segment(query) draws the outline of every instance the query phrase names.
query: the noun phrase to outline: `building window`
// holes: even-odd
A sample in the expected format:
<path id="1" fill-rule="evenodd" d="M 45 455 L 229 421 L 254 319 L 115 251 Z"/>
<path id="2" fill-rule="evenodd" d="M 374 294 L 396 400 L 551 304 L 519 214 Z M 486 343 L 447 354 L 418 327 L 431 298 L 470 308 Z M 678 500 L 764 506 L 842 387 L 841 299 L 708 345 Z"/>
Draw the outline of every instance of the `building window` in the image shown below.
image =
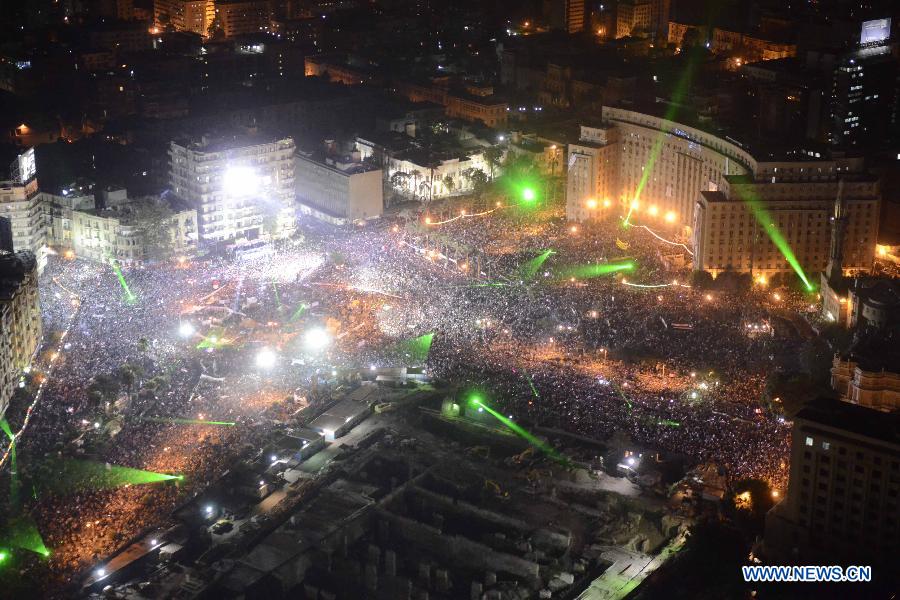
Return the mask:
<path id="1" fill-rule="evenodd" d="M 813 438 L 811 437 L 806 437 L 805 441 L 805 445 L 808 446 L 813 446 L 814 442 Z"/>
<path id="2" fill-rule="evenodd" d="M 825 450 L 829 450 L 830 448 L 830 443 L 828 442 L 824 442 L 823 440 L 822 445 L 822 449 Z"/>

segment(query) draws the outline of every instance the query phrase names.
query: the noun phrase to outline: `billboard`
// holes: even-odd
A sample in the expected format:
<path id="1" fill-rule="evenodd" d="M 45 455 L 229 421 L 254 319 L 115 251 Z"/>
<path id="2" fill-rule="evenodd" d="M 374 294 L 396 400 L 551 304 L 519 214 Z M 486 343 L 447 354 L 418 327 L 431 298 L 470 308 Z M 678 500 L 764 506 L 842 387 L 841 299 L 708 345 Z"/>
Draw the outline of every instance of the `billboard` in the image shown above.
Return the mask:
<path id="1" fill-rule="evenodd" d="M 15 180 L 23 184 L 27 182 L 36 175 L 36 161 L 34 148 L 31 148 L 18 156 L 13 163 L 11 171 Z"/>
<path id="2" fill-rule="evenodd" d="M 890 37 L 891 19 L 888 18 L 874 20 L 864 21 L 861 26 L 860 45 L 864 45 L 884 41 Z"/>

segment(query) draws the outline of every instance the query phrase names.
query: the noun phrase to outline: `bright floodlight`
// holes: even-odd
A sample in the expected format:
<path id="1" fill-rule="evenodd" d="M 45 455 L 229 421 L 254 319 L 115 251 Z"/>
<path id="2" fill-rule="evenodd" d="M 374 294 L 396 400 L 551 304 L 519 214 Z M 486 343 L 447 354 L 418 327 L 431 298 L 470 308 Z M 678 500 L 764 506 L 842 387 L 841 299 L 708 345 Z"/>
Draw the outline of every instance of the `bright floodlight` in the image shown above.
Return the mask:
<path id="1" fill-rule="evenodd" d="M 330 337 L 327 331 L 320 327 L 315 327 L 307 331 L 304 338 L 305 347 L 309 350 L 316 351 L 320 350 L 327 346 L 330 342 Z"/>
<path id="2" fill-rule="evenodd" d="M 223 178 L 224 191 L 227 196 L 236 197 L 241 197 L 253 195 L 258 191 L 260 184 L 259 178 L 252 168 L 242 166 L 233 166 L 226 169 Z"/>
<path id="3" fill-rule="evenodd" d="M 525 188 L 523 191 L 522 196 L 525 201 L 530 202 L 534 200 L 536 196 L 535 191 L 531 188 Z"/>
<path id="4" fill-rule="evenodd" d="M 263 348 L 258 353 L 256 357 L 256 363 L 257 367 L 265 369 L 271 369 L 275 365 L 277 358 L 275 353 L 270 348 Z"/>
<path id="5" fill-rule="evenodd" d="M 179 333 L 182 337 L 187 338 L 192 336 L 195 332 L 195 328 L 191 323 L 187 322 L 182 322 L 179 327 Z"/>

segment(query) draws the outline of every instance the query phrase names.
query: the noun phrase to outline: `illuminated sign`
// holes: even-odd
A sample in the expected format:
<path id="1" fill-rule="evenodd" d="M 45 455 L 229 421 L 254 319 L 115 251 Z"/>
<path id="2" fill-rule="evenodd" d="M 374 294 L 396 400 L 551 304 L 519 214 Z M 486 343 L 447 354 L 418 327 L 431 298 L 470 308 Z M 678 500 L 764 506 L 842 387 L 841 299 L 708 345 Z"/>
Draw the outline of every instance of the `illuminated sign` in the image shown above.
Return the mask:
<path id="1" fill-rule="evenodd" d="M 17 160 L 18 166 L 18 181 L 24 184 L 36 175 L 36 167 L 35 152 L 33 148 L 31 148 L 24 153 L 18 156 Z"/>
<path id="2" fill-rule="evenodd" d="M 861 27 L 860 44 L 865 45 L 880 42 L 887 40 L 890 36 L 891 19 L 888 18 L 874 20 L 864 21 Z"/>

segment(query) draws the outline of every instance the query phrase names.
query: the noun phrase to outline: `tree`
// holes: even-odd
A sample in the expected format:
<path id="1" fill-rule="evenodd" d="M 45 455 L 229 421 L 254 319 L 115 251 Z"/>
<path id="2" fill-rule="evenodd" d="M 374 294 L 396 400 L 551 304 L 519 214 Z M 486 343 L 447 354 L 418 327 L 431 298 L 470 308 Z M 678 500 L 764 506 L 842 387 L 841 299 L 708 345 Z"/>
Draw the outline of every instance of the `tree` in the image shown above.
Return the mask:
<path id="1" fill-rule="evenodd" d="M 140 237 L 143 247 L 143 257 L 147 260 L 161 260 L 170 256 L 173 250 L 172 245 L 173 236 L 172 232 L 174 212 L 167 206 L 150 198 L 136 203 L 132 206 L 132 215 L 134 226 Z"/>
<path id="2" fill-rule="evenodd" d="M 713 285 L 713 279 L 710 272 L 703 270 L 692 271 L 691 278 L 691 283 L 692 287 L 703 290 L 710 289 Z"/>
<path id="3" fill-rule="evenodd" d="M 473 168 L 471 171 L 470 178 L 474 190 L 479 193 L 486 187 L 488 180 L 487 174 L 481 169 Z"/>
<path id="4" fill-rule="evenodd" d="M 425 200 L 428 201 L 430 198 L 431 184 L 426 180 L 422 180 L 419 184 L 418 188 L 420 197 Z"/>
<path id="5" fill-rule="evenodd" d="M 454 178 L 450 174 L 446 174 L 443 178 L 442 182 L 448 193 L 448 194 L 452 194 L 456 186 Z"/>
<path id="6" fill-rule="evenodd" d="M 391 186 L 399 191 L 403 191 L 407 188 L 410 175 L 407 173 L 401 171 L 397 171 L 390 176 L 390 182 Z"/>
<path id="7" fill-rule="evenodd" d="M 484 150 L 484 158 L 490 169 L 490 179 L 494 179 L 494 168 L 500 165 L 500 161 L 504 154 L 504 150 L 498 146 L 491 146 Z"/>

